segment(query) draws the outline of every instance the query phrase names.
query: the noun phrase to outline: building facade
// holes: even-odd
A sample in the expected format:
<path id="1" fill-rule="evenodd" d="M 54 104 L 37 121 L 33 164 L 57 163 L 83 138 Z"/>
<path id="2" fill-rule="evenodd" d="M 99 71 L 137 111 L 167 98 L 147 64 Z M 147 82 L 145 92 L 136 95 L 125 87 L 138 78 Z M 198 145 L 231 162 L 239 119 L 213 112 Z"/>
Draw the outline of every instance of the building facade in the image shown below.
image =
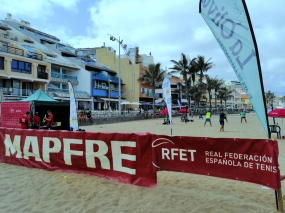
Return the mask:
<path id="1" fill-rule="evenodd" d="M 74 89 L 77 107 L 79 109 L 88 109 L 92 110 L 97 109 L 103 109 L 103 105 L 107 99 L 118 99 L 118 84 L 119 80 L 116 76 L 116 72 L 98 63 L 92 59 L 92 53 L 90 53 L 88 58 L 84 55 L 82 50 L 74 48 L 70 45 L 61 43 L 59 38 L 47 33 L 42 32 L 31 27 L 29 22 L 23 21 L 19 21 L 12 19 L 12 15 L 8 14 L 5 20 L 0 21 L 0 87 L 3 91 L 5 100 L 20 100 L 34 93 L 37 89 L 41 89 L 46 92 L 49 96 L 61 101 L 69 101 L 68 84 L 68 80 L 72 84 Z M 114 108 L 119 107 L 114 104 Z"/>

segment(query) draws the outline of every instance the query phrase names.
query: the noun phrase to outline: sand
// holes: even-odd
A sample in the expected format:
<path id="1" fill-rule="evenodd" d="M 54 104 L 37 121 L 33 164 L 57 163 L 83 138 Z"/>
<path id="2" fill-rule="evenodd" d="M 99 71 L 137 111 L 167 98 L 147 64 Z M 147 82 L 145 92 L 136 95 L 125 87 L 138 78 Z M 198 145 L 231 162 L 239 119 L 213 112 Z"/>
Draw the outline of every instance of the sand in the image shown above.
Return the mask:
<path id="1" fill-rule="evenodd" d="M 195 212 L 199 213 L 244 212 L 276 212 L 274 191 L 270 189 L 263 189 L 260 185 L 205 176 L 170 172 L 158 172 L 158 186 L 154 188 L 147 188 L 124 184 L 93 176 L 81 174 L 71 174 L 60 172 L 52 172 L 4 164 L 0 164 L 0 213 L 38 213 L 42 212 L 53 213 L 61 213 L 65 212 L 76 213 L 132 213 L 149 212 L 174 213 Z M 257 116 L 250 112 L 247 116 L 248 123 L 240 123 L 239 115 L 228 115 L 229 123 L 225 123 L 225 132 L 219 132 L 219 125 L 217 116 L 213 116 L 212 121 L 213 127 L 203 125 L 204 121 L 194 117 L 194 121 L 186 124 L 181 122 L 179 117 L 175 117 L 173 123 L 173 135 L 213 137 L 250 138 L 267 138 Z M 150 132 L 156 134 L 170 135 L 170 125 L 162 125 L 163 119 L 153 119 L 85 127 L 81 127 L 88 131 L 121 132 Z M 279 139 L 279 146 L 280 154 L 279 159 L 281 172 L 285 173 L 285 164 L 281 164 L 285 161 L 285 139 Z M 281 125 L 282 119 L 275 120 Z M 68 175 L 68 179 L 64 179 L 63 175 Z M 284 186 L 282 188 L 285 193 Z"/>

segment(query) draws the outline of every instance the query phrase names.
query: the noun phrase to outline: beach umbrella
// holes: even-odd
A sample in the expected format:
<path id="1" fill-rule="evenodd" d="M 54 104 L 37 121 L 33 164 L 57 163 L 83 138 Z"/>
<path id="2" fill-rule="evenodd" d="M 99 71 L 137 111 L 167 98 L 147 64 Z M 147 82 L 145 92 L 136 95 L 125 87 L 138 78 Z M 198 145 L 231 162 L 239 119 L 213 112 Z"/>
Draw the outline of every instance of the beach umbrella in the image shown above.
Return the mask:
<path id="1" fill-rule="evenodd" d="M 285 118 L 285 108 L 278 108 L 273 110 L 269 112 L 268 113 L 268 117 L 278 118 L 282 118 L 282 125 L 284 128 L 283 123 L 283 118 Z M 275 125 L 275 120 L 274 123 Z"/>
<path id="2" fill-rule="evenodd" d="M 125 105 L 132 104 L 132 103 L 127 101 L 123 101 L 122 103 L 121 101 L 121 105 Z"/>
<path id="3" fill-rule="evenodd" d="M 189 113 L 189 112 L 188 108 L 186 111 L 186 108 L 183 108 L 181 109 L 177 112 L 182 113 Z"/>
<path id="4" fill-rule="evenodd" d="M 129 104 L 137 105 L 141 105 L 141 103 L 137 102 L 132 102 Z"/>
<path id="5" fill-rule="evenodd" d="M 279 109 L 275 109 L 271 111 L 268 113 L 268 117 L 281 118 L 285 118 L 285 108 L 277 108 Z"/>

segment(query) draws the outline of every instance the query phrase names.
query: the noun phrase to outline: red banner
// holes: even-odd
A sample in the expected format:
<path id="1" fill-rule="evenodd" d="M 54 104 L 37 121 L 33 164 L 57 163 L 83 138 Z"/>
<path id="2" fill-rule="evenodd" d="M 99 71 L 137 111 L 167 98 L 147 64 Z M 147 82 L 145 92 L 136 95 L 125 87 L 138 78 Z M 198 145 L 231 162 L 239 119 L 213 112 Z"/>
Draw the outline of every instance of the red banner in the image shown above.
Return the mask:
<path id="1" fill-rule="evenodd" d="M 19 119 L 22 116 L 28 111 L 30 111 L 30 104 L 27 102 L 2 102 L 1 105 L 1 127 L 16 128 L 20 128 Z"/>
<path id="2" fill-rule="evenodd" d="M 280 172 L 278 166 L 278 146 L 277 141 L 258 139 L 209 138 L 193 137 L 178 137 L 180 136 L 171 137 L 160 135 L 153 135 L 152 150 L 153 148 L 153 165 L 157 171 L 162 170 L 182 172 L 198 174 L 218 177 L 260 184 L 275 189 L 281 189 L 280 176 Z"/>
<path id="3" fill-rule="evenodd" d="M 198 174 L 254 183 L 266 186 L 275 189 L 281 188 L 280 177 L 280 172 L 278 166 L 278 146 L 277 141 L 258 139 L 237 139 L 167 136 L 146 134 L 124 133 L 100 133 L 78 132 L 43 130 L 28 130 L 0 128 L 0 161 L 5 163 L 51 170 L 57 170 L 81 173 L 86 173 L 125 183 L 148 187 L 152 187 L 156 186 L 156 172 L 160 170 Z"/>
<path id="4" fill-rule="evenodd" d="M 85 173 L 98 176 L 125 183 L 149 187 L 156 187 L 156 172 L 153 171 L 150 143 L 152 135 L 148 134 L 116 133 L 98 133 L 78 132 L 38 130 L 28 130 L 0 128 L 0 162 L 30 167 L 34 167 L 42 169 L 67 171 L 70 172 Z"/>

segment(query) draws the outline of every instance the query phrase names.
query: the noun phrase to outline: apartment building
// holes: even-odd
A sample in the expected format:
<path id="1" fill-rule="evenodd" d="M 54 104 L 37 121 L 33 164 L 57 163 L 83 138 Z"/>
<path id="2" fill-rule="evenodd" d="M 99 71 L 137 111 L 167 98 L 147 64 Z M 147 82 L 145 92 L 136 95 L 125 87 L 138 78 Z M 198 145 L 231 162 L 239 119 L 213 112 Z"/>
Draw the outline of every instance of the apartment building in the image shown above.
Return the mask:
<path id="1" fill-rule="evenodd" d="M 32 94 L 34 90 L 40 89 L 45 90 L 47 84 L 50 80 L 51 65 L 46 60 L 47 55 L 40 51 L 31 51 L 27 49 L 27 45 L 33 44 L 34 41 L 12 27 L 8 25 L 6 21 L 0 21 L 0 88 L 3 92 L 6 101 L 12 101 L 19 100 Z"/>
<path id="2" fill-rule="evenodd" d="M 118 102 L 119 94 L 119 81 L 121 85 L 121 93 L 123 93 L 123 89 L 122 89 L 124 85 L 122 80 L 117 76 L 117 72 L 112 69 L 108 64 L 100 63 L 96 58 L 96 50 L 99 48 L 78 48 L 76 51 L 77 57 L 72 60 L 80 66 L 89 72 L 90 76 L 91 95 L 92 95 L 94 102 L 94 109 L 101 110 L 109 109 L 110 107 L 115 110 L 119 108 Z"/>
<path id="3" fill-rule="evenodd" d="M 120 70 L 122 81 L 127 83 L 125 85 L 123 82 L 122 93 L 122 98 L 127 100 L 131 102 L 140 102 L 142 107 L 147 106 L 151 106 L 151 102 L 153 101 L 153 96 L 151 86 L 143 82 L 139 82 L 138 79 L 142 74 L 145 70 L 148 70 L 148 64 L 153 63 L 153 56 L 140 55 L 138 47 L 134 48 L 124 49 L 125 52 L 126 53 L 120 56 Z M 103 46 L 104 47 L 97 48 L 95 52 L 95 57 L 97 62 L 104 64 L 110 67 L 110 68 L 118 73 L 119 64 L 119 59 L 116 55 L 116 51 L 112 48 Z M 155 99 L 161 98 L 161 95 L 155 93 Z M 129 107 L 135 108 L 136 106 L 129 105 Z"/>
<path id="4" fill-rule="evenodd" d="M 118 96 L 117 86 L 118 80 L 116 76 L 116 72 L 102 65 L 95 64 L 95 60 L 88 61 L 85 56 L 83 59 L 80 54 L 80 49 L 74 49 L 71 45 L 63 43 L 57 37 L 38 30 L 31 27 L 29 22 L 12 19 L 12 15 L 8 14 L 6 19 L 1 21 L 0 34 L 0 87 L 4 92 L 5 100 L 14 99 L 19 100 L 33 93 L 39 88 L 43 90 L 50 96 L 58 100 L 65 101 L 69 101 L 68 84 L 69 80 L 72 84 L 74 89 L 77 107 L 79 109 L 102 109 L 102 99 L 99 104 L 95 101 L 95 97 L 106 98 L 110 96 L 114 98 Z M 109 96 L 109 90 L 108 86 L 101 85 L 94 82 L 95 76 L 106 76 L 106 73 L 109 73 L 108 81 L 112 90 Z M 102 91 L 94 91 L 94 87 L 101 87 Z"/>

